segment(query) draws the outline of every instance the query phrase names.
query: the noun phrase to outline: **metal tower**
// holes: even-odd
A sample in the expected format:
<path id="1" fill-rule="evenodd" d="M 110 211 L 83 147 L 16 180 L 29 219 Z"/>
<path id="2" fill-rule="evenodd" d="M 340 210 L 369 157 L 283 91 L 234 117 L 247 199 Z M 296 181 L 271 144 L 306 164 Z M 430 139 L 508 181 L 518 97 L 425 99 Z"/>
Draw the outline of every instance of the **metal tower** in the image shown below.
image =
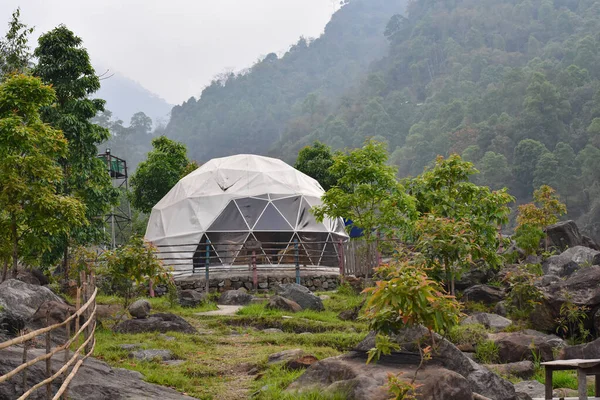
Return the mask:
<path id="1" fill-rule="evenodd" d="M 128 173 L 126 161 L 111 154 L 110 148 L 107 148 L 105 153 L 98 155 L 105 163 L 108 173 L 112 179 L 113 187 L 117 188 L 120 193 L 120 197 L 118 205 L 113 207 L 110 214 L 105 216 L 105 222 L 110 228 L 111 232 L 111 248 L 114 249 L 119 245 L 125 243 L 127 234 L 130 233 L 132 224 L 131 211 L 129 200 L 127 196 L 128 190 Z"/>

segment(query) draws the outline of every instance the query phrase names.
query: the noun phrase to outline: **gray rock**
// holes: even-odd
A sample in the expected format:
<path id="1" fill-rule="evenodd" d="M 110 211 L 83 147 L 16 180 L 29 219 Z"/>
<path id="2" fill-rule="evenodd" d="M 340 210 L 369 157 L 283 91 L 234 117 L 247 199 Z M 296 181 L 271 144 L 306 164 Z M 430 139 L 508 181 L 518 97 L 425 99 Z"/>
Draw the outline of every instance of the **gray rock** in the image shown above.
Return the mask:
<path id="1" fill-rule="evenodd" d="M 206 293 L 201 293 L 195 290 L 183 290 L 179 292 L 179 302 L 182 307 L 188 307 L 192 308 L 198 306 L 204 302 L 206 298 Z"/>
<path id="2" fill-rule="evenodd" d="M 266 306 L 267 309 L 273 309 L 286 311 L 293 312 L 298 312 L 302 310 L 302 307 L 296 302 L 277 295 L 270 297 L 268 304 Z"/>
<path id="3" fill-rule="evenodd" d="M 488 335 L 488 339 L 494 342 L 498 346 L 499 352 L 499 358 L 501 363 L 509 363 L 518 362 L 524 360 L 533 360 L 533 351 L 540 357 L 542 361 L 552 361 L 554 358 L 554 349 L 561 349 L 564 345 L 564 341 L 555 335 L 548 335 L 535 331 L 529 330 L 522 332 L 503 332 Z"/>
<path id="4" fill-rule="evenodd" d="M 252 296 L 246 292 L 238 290 L 230 290 L 223 293 L 218 300 L 218 304 L 223 305 L 245 305 L 249 304 L 252 300 Z"/>
<path id="5" fill-rule="evenodd" d="M 494 304 L 501 301 L 505 298 L 505 294 L 503 290 L 498 288 L 493 287 L 486 285 L 476 285 L 471 287 L 470 287 L 463 292 L 463 300 L 467 301 L 480 302 L 487 304 Z"/>
<path id="6" fill-rule="evenodd" d="M 512 321 L 506 318 L 499 315 L 487 313 L 476 313 L 464 319 L 461 323 L 461 325 L 474 324 L 479 324 L 483 325 L 488 329 L 495 331 L 499 331 L 503 330 L 512 325 Z"/>
<path id="7" fill-rule="evenodd" d="M 169 366 L 177 366 L 182 364 L 186 362 L 185 360 L 181 360 L 178 359 L 174 360 L 168 360 L 162 363 Z"/>
<path id="8" fill-rule="evenodd" d="M 561 280 L 559 276 L 555 275 L 544 275 L 537 280 L 536 285 L 540 287 L 546 287 L 551 285 Z"/>
<path id="9" fill-rule="evenodd" d="M 503 317 L 505 317 L 509 314 L 508 313 L 506 306 L 506 301 L 499 301 L 494 308 L 494 313 Z"/>
<path id="10" fill-rule="evenodd" d="M 527 379 L 532 377 L 534 373 L 535 367 L 532 361 L 522 361 L 518 362 L 504 364 L 491 364 L 483 365 L 487 368 L 502 376 L 506 376 L 510 375 L 524 379 Z"/>
<path id="11" fill-rule="evenodd" d="M 377 363 L 366 364 L 361 354 L 355 353 L 324 359 L 313 364 L 294 382 L 288 387 L 287 392 L 292 394 L 309 390 L 318 390 L 324 392 L 334 392 L 345 391 L 349 399 L 360 400 L 389 400 L 389 393 L 386 386 L 388 373 L 399 374 L 401 379 L 410 380 L 414 374 L 416 366 L 388 363 L 382 360 Z M 473 399 L 473 392 L 468 381 L 461 375 L 439 366 L 426 366 L 418 373 L 416 383 L 419 387 L 417 393 L 418 398 L 442 400 Z"/>
<path id="12" fill-rule="evenodd" d="M 569 248 L 559 255 L 549 257 L 542 266 L 545 275 L 555 275 L 561 277 L 568 276 L 582 267 L 596 265 L 600 265 L 600 252 L 587 247 L 579 246 L 574 246 L 576 247 Z"/>
<path id="13" fill-rule="evenodd" d="M 198 333 L 196 329 L 185 320 L 177 315 L 165 313 L 156 313 L 145 319 L 133 319 L 124 321 L 118 324 L 114 329 L 116 333 L 131 333 L 133 334 L 147 332 L 159 332 L 163 333 L 172 332 L 179 332 L 191 334 Z"/>
<path id="14" fill-rule="evenodd" d="M 138 300 L 133 303 L 129 306 L 128 310 L 131 316 L 138 319 L 142 319 L 146 318 L 150 315 L 151 307 L 150 303 L 146 300 Z"/>
<path id="15" fill-rule="evenodd" d="M 457 290 L 464 290 L 472 286 L 482 284 L 486 284 L 493 276 L 493 271 L 489 268 L 476 267 L 470 269 L 462 275 L 460 279 L 455 282 L 455 286 Z"/>
<path id="16" fill-rule="evenodd" d="M 138 372 L 117 368 L 111 368 L 108 364 L 93 358 L 88 358 L 83 364 L 78 373 L 69 386 L 69 399 L 76 400 L 101 400 L 112 399 L 145 400 L 150 399 L 173 400 L 192 400 L 192 398 L 184 395 L 172 389 L 143 381 L 143 376 Z M 22 349 L 15 348 L 0 350 L 0 376 L 15 368 L 22 363 Z M 17 399 L 22 393 L 22 375 L 19 374 L 6 382 L 0 384 L 0 399 Z M 28 368 L 28 387 L 46 378 L 45 363 L 38 363 Z M 64 355 L 61 351 L 57 356 L 52 358 L 52 369 L 54 373 L 63 366 Z M 46 390 L 37 390 L 29 398 L 33 400 L 41 400 L 46 398 Z M 27 353 L 30 360 L 45 353 L 44 349 L 32 349 Z M 52 386 L 53 394 L 57 391 L 62 380 L 58 379 Z"/>
<path id="17" fill-rule="evenodd" d="M 122 344 L 118 346 L 119 349 L 129 351 L 140 349 L 143 346 L 140 344 Z"/>
<path id="18" fill-rule="evenodd" d="M 564 249 L 582 245 L 583 243 L 583 238 L 575 222 L 571 220 L 559 222 L 546 228 L 546 231 L 548 238 L 549 245 L 564 250 Z"/>
<path id="19" fill-rule="evenodd" d="M 322 300 L 318 297 L 311 293 L 309 289 L 301 285 L 292 283 L 290 284 L 283 284 L 276 287 L 275 290 L 278 295 L 287 299 L 292 300 L 298 304 L 304 309 L 310 309 L 323 312 L 324 308 Z"/>
<path id="20" fill-rule="evenodd" d="M 537 381 L 534 380 L 530 381 L 524 381 L 514 384 L 516 393 L 523 393 L 528 395 L 532 398 L 545 398 L 545 386 L 541 383 Z"/>
<path id="21" fill-rule="evenodd" d="M 591 342 L 579 345 L 567 346 L 561 349 L 558 358 L 563 360 L 568 359 L 600 359 L 600 338 L 599 338 Z"/>
<path id="22" fill-rule="evenodd" d="M 445 368 L 461 375 L 468 381 L 472 391 L 493 399 L 515 400 L 516 396 L 512 384 L 467 357 L 454 345 L 437 334 L 434 334 L 436 345 L 436 352 L 433 356 L 432 363 L 440 364 Z M 417 341 L 430 333 L 423 326 L 403 330 L 400 334 L 393 337 L 394 341 L 400 345 L 402 353 L 394 353 L 390 356 L 385 356 L 384 360 L 388 358 L 390 363 L 419 363 Z M 366 352 L 375 346 L 375 333 L 371 332 L 362 342 L 357 345 L 356 350 L 362 352 Z M 428 338 L 422 341 L 422 345 L 431 344 Z"/>
<path id="23" fill-rule="evenodd" d="M 283 333 L 283 330 L 276 328 L 266 328 L 268 329 L 263 329 L 262 332 L 270 334 L 277 333 Z"/>
<path id="24" fill-rule="evenodd" d="M 290 349 L 292 350 L 287 350 L 276 353 L 269 355 L 268 360 L 268 364 L 273 364 L 281 362 L 285 362 L 294 360 L 304 356 L 304 351 L 301 349 Z"/>
<path id="25" fill-rule="evenodd" d="M 152 349 L 147 350 L 141 350 L 133 351 L 128 354 L 128 357 L 131 358 L 142 361 L 151 361 L 155 360 L 166 361 L 175 359 L 173 354 L 170 350 Z"/>
<path id="26" fill-rule="evenodd" d="M 51 302 L 55 304 L 67 305 L 62 299 L 46 287 L 30 284 L 14 279 L 9 279 L 0 284 L 0 330 L 7 332 L 9 336 L 16 335 L 35 314 L 44 303 Z"/>

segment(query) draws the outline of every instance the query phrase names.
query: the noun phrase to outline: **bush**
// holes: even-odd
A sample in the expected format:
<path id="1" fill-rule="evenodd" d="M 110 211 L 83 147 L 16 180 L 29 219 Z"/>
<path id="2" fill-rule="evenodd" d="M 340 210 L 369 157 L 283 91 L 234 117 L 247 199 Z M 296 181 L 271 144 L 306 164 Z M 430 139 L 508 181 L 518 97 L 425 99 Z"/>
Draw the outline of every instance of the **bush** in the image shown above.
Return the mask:
<path id="1" fill-rule="evenodd" d="M 486 340 L 487 336 L 487 331 L 485 327 L 481 324 L 468 324 L 466 325 L 458 325 L 453 327 L 449 332 L 448 337 L 450 341 L 456 345 L 461 345 L 472 344 L 476 345 Z"/>
<path id="2" fill-rule="evenodd" d="M 499 349 L 495 342 L 488 340 L 484 340 L 477 344 L 476 348 L 475 357 L 480 363 L 487 364 L 494 364 L 499 362 Z"/>

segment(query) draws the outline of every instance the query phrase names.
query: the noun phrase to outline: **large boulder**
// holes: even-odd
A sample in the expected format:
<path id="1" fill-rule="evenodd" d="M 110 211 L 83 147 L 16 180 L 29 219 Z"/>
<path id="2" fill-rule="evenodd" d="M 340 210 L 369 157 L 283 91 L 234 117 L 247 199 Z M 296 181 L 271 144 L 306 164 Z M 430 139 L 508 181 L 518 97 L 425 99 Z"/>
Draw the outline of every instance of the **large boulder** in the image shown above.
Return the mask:
<path id="1" fill-rule="evenodd" d="M 198 306 L 204 302 L 206 298 L 206 293 L 201 293 L 195 290 L 187 289 L 179 292 L 178 299 L 179 297 L 179 304 L 183 307 L 188 307 L 192 308 Z"/>
<path id="2" fill-rule="evenodd" d="M 139 319 L 143 319 L 149 316 L 151 311 L 151 307 L 150 303 L 146 300 L 141 299 L 134 302 L 129 306 L 128 311 L 130 315 L 134 318 Z"/>
<path id="3" fill-rule="evenodd" d="M 0 284 L 0 330 L 11 336 L 17 335 L 19 331 L 23 329 L 30 322 L 32 318 L 44 303 L 67 305 L 64 301 L 47 287 L 31 284 L 15 279 L 9 279 Z"/>
<path id="4" fill-rule="evenodd" d="M 534 380 L 530 381 L 525 381 L 519 382 L 514 384 L 516 392 L 528 395 L 531 398 L 545 398 L 545 388 L 544 384 Z"/>
<path id="5" fill-rule="evenodd" d="M 600 251 L 594 250 L 590 248 L 581 246 L 574 246 L 576 247 L 569 248 L 559 255 L 549 257 L 542 265 L 543 270 L 545 275 L 554 275 L 562 277 L 570 275 L 582 267 L 594 265 L 600 265 Z"/>
<path id="6" fill-rule="evenodd" d="M 154 349 L 148 349 L 146 350 L 136 350 L 129 353 L 128 356 L 130 358 L 141 361 L 152 361 L 156 360 L 161 361 L 167 361 L 172 360 L 175 358 L 173 354 L 170 350 Z"/>
<path id="7" fill-rule="evenodd" d="M 304 309 L 309 309 L 317 311 L 323 311 L 324 309 L 323 303 L 321 299 L 304 286 L 294 283 L 289 284 L 284 284 L 278 285 L 275 289 L 276 293 L 280 296 L 293 301 L 300 305 Z"/>
<path id="8" fill-rule="evenodd" d="M 591 266 L 589 267 L 581 268 L 565 280 L 559 280 L 547 286 L 540 287 L 543 294 L 543 298 L 541 302 L 530 315 L 530 320 L 533 326 L 540 330 L 551 332 L 555 331 L 557 327 L 557 320 L 560 316 L 560 308 L 567 300 L 578 306 L 588 307 L 589 313 L 587 320 L 591 328 L 593 313 L 600 305 L 600 266 Z"/>
<path id="9" fill-rule="evenodd" d="M 522 361 L 518 362 L 503 364 L 489 364 L 483 365 L 487 368 L 502 376 L 509 376 L 509 375 L 524 379 L 530 378 L 534 375 L 535 367 L 532 361 Z"/>
<path id="10" fill-rule="evenodd" d="M 505 332 L 489 334 L 488 339 L 492 341 L 497 345 L 499 351 L 498 355 L 501 363 L 512 363 L 524 360 L 534 360 L 534 353 L 543 361 L 552 361 L 554 358 L 554 349 L 561 349 L 564 345 L 564 341 L 559 337 L 552 335 L 548 335 L 531 330 L 527 330 L 522 332 Z"/>
<path id="11" fill-rule="evenodd" d="M 355 352 L 345 355 L 324 359 L 313 364 L 294 382 L 286 390 L 291 393 L 313 390 L 318 390 L 324 392 L 333 392 L 346 391 L 348 399 L 361 400 L 386 400 L 390 398 L 387 386 L 388 373 L 399 374 L 401 379 L 410 380 L 414 374 L 416 366 L 391 363 L 382 360 L 377 363 L 366 364 L 364 354 Z M 416 385 L 420 385 L 417 392 L 417 399 L 453 400 L 458 399 L 473 400 L 473 392 L 467 380 L 459 374 L 439 366 L 427 365 L 417 375 Z"/>
<path id="12" fill-rule="evenodd" d="M 249 304 L 252 300 L 252 296 L 246 292 L 241 290 L 230 290 L 223 292 L 218 300 L 218 305 L 245 305 Z"/>
<path id="13" fill-rule="evenodd" d="M 125 333 L 134 334 L 148 332 L 158 332 L 162 333 L 173 332 L 179 332 L 191 334 L 198 333 L 196 329 L 185 320 L 177 315 L 166 313 L 158 313 L 152 314 L 147 318 L 143 319 L 132 319 L 124 321 L 116 325 L 114 329 L 116 333 Z"/>
<path id="14" fill-rule="evenodd" d="M 301 306 L 296 302 L 277 295 L 270 298 L 266 306 L 267 309 L 281 310 L 289 312 L 298 312 L 302 310 Z"/>
<path id="15" fill-rule="evenodd" d="M 488 369 L 478 364 L 469 358 L 454 345 L 435 333 L 435 352 L 429 364 L 440 365 L 447 369 L 455 372 L 467 379 L 472 391 L 491 399 L 514 400 L 516 396 L 513 385 Z M 415 327 L 409 329 L 405 329 L 399 334 L 393 337 L 394 341 L 399 344 L 402 351 L 383 358 L 394 364 L 419 363 L 417 341 L 421 339 L 422 345 L 432 344 L 428 336 L 429 332 L 423 327 Z M 375 346 L 375 333 L 371 332 L 364 340 L 357 345 L 356 350 L 362 352 L 366 352 Z"/>
<path id="16" fill-rule="evenodd" d="M 600 338 L 588 343 L 578 345 L 568 346 L 562 348 L 557 358 L 563 360 L 570 359 L 600 359 Z"/>
<path id="17" fill-rule="evenodd" d="M 495 304 L 505 298 L 505 294 L 502 289 L 486 285 L 476 285 L 468 288 L 463 292 L 463 300 L 466 301 L 479 302 L 487 304 Z"/>
<path id="18" fill-rule="evenodd" d="M 93 358 L 87 358 L 69 386 L 69 399 L 76 400 L 95 400 L 118 399 L 141 400 L 150 399 L 173 400 L 192 400 L 192 398 L 166 387 L 145 382 L 142 375 L 138 372 L 117 368 L 113 368 L 103 362 Z M 0 351 L 0 376 L 15 368 L 22 363 L 22 349 L 15 347 Z M 22 382 L 22 374 L 18 374 L 6 382 L 0 384 L 0 399 L 16 399 L 23 393 Z M 28 388 L 46 378 L 46 364 L 42 362 L 35 364 L 27 369 L 27 384 Z M 64 354 L 61 352 L 52 358 L 52 369 L 54 373 L 63 366 Z M 43 388 L 34 392 L 28 399 L 35 400 L 46 399 L 46 392 Z M 45 353 L 44 349 L 30 349 L 27 356 L 30 360 Z M 52 384 L 54 394 L 62 383 L 61 377 Z"/>
<path id="19" fill-rule="evenodd" d="M 546 231 L 548 239 L 548 244 L 553 247 L 556 247 L 562 250 L 582 245 L 583 243 L 583 239 L 578 227 L 572 219 L 567 221 L 562 221 L 547 227 Z"/>
<path id="20" fill-rule="evenodd" d="M 461 325 L 476 324 L 480 324 L 484 326 L 488 329 L 495 331 L 500 331 L 505 329 L 512 325 L 512 321 L 509 319 L 496 314 L 487 313 L 479 312 L 481 313 L 476 313 L 469 316 L 462 321 L 461 320 Z"/>
<path id="21" fill-rule="evenodd" d="M 462 275 L 460 279 L 455 282 L 455 288 L 458 290 L 464 290 L 472 286 L 480 284 L 485 284 L 491 279 L 492 279 L 494 274 L 490 268 L 480 267 L 475 267 L 470 269 Z"/>

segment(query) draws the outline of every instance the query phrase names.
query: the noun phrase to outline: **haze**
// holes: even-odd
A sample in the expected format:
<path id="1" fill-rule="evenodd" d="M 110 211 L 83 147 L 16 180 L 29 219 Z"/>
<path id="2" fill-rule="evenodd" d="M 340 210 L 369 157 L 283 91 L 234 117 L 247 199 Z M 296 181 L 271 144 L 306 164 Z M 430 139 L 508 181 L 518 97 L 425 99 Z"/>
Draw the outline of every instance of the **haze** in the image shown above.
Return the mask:
<path id="1" fill-rule="evenodd" d="M 95 65 L 101 65 L 137 81 L 146 88 L 174 104 L 180 103 L 192 96 L 197 96 L 216 74 L 229 70 L 237 71 L 250 66 L 261 56 L 273 52 L 283 52 L 301 36 L 316 37 L 322 32 L 338 1 L 324 0 L 184 0 L 155 1 L 141 0 L 99 0 L 95 1 L 69 0 L 3 0 L 0 4 L 0 32 L 4 34 L 11 14 L 17 7 L 21 7 L 22 22 L 35 27 L 33 41 L 41 34 L 63 23 L 81 37 Z"/>

